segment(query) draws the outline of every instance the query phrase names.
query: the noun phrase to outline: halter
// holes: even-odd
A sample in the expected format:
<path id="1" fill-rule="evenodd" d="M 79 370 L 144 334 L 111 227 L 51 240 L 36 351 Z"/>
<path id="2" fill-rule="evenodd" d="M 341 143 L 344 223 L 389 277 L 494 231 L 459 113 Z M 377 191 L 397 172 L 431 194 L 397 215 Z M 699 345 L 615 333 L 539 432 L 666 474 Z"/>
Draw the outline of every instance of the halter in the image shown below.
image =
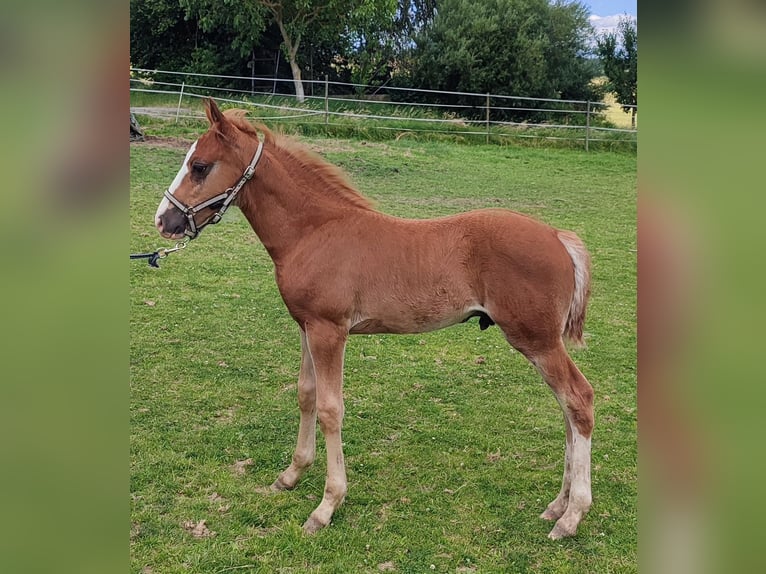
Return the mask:
<path id="1" fill-rule="evenodd" d="M 264 141 L 262 138 L 259 143 L 258 147 L 251 161 L 235 186 L 229 188 L 224 192 L 202 202 L 194 206 L 187 206 L 171 194 L 169 188 L 164 192 L 164 196 L 186 216 L 189 224 L 189 230 L 184 232 L 189 240 L 196 238 L 199 233 L 205 226 L 218 223 L 221 219 L 226 211 L 233 202 L 241 189 L 253 176 L 257 165 L 261 157 L 263 150 Z M 209 219 L 197 227 L 194 219 L 195 215 L 201 210 L 222 201 L 222 204 L 218 211 Z"/>

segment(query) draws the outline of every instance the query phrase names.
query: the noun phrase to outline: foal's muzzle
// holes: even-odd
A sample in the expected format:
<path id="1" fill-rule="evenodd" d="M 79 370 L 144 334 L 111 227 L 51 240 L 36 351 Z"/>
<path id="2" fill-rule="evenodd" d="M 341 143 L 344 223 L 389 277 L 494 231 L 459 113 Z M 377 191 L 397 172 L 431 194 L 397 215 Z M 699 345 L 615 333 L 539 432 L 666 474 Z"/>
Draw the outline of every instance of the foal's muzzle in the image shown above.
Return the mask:
<path id="1" fill-rule="evenodd" d="M 180 239 L 186 235 L 186 229 L 187 221 L 182 212 L 173 206 L 167 209 L 157 218 L 156 225 L 161 235 L 169 239 Z"/>
<path id="2" fill-rule="evenodd" d="M 166 211 L 176 212 L 181 216 L 180 231 L 190 239 L 194 239 L 205 226 L 219 222 L 226 210 L 234 199 L 237 194 L 232 194 L 233 188 L 229 188 L 223 193 L 193 206 L 188 206 L 183 203 L 173 196 L 169 189 L 164 192 L 165 197 L 176 209 L 171 208 Z M 217 209 L 212 216 L 200 224 L 196 223 L 195 216 L 204 209 Z M 178 225 L 174 220 L 176 230 Z"/>

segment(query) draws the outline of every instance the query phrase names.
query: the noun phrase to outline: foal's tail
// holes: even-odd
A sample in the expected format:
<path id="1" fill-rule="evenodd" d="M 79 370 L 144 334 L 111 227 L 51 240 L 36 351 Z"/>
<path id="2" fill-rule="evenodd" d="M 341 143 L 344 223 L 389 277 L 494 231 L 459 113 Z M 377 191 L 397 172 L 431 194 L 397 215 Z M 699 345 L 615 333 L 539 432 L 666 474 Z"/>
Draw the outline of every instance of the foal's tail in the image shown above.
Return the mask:
<path id="1" fill-rule="evenodd" d="M 571 257 L 574 271 L 575 288 L 564 328 L 563 334 L 574 346 L 581 347 L 585 345 L 583 339 L 583 327 L 590 291 L 591 262 L 589 253 L 580 238 L 574 232 L 559 230 L 557 236 Z"/>

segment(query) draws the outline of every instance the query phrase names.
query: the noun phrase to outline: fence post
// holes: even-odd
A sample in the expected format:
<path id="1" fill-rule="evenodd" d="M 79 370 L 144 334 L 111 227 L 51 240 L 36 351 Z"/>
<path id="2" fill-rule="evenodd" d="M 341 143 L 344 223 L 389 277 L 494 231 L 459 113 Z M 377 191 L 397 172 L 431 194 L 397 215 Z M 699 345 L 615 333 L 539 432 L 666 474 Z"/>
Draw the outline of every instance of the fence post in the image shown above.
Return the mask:
<path id="1" fill-rule="evenodd" d="M 181 105 L 184 92 L 185 85 L 185 81 L 183 81 L 182 84 L 177 107 L 177 111 L 175 121 L 176 125 L 177 124 L 179 118 Z"/>
<path id="2" fill-rule="evenodd" d="M 325 85 L 324 96 L 325 118 L 325 125 L 328 125 L 329 117 L 329 107 L 328 92 L 329 94 L 328 85 L 328 76 L 329 75 L 325 74 Z"/>
<path id="3" fill-rule="evenodd" d="M 586 121 L 585 146 L 586 153 L 589 150 L 590 125 L 591 111 L 591 102 L 589 101 L 587 102 Z"/>
<path id="4" fill-rule="evenodd" d="M 490 95 L 489 91 L 486 95 L 486 144 L 489 144 L 490 136 Z"/>

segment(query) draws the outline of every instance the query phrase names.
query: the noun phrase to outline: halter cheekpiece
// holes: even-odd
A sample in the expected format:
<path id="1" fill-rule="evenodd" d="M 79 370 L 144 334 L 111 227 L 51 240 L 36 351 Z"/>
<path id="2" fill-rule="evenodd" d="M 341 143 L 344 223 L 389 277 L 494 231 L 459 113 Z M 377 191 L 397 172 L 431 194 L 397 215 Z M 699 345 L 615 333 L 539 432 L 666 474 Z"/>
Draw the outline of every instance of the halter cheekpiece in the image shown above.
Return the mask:
<path id="1" fill-rule="evenodd" d="M 264 139 L 260 139 L 258 147 L 251 161 L 236 185 L 217 195 L 194 206 L 187 206 L 180 201 L 171 194 L 169 188 L 164 192 L 164 196 L 186 216 L 190 228 L 184 232 L 188 239 L 194 239 L 205 226 L 218 223 L 243 187 L 253 176 L 257 165 L 262 155 L 264 142 Z M 220 202 L 222 202 L 218 211 L 209 219 L 197 227 L 194 219 L 195 215 L 202 210 Z"/>

